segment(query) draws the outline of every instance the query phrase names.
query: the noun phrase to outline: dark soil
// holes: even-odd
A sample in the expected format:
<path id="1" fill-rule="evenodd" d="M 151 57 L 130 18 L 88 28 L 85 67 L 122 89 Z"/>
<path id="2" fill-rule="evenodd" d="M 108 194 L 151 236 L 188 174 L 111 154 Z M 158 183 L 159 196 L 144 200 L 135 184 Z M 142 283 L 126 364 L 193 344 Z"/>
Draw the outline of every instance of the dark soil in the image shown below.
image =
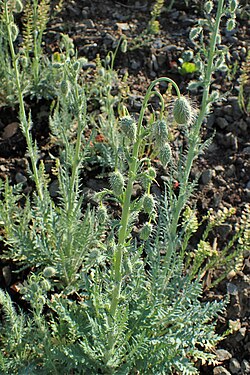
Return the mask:
<path id="1" fill-rule="evenodd" d="M 216 104 L 204 124 L 203 135 L 205 139 L 216 133 L 211 144 L 205 153 L 199 157 L 193 168 L 192 177 L 200 175 L 198 187 L 194 199 L 201 215 L 211 208 L 216 210 L 225 207 L 234 207 L 238 210 L 229 224 L 218 230 L 217 237 L 222 242 L 228 238 L 235 222 L 240 218 L 243 209 L 250 197 L 250 139 L 249 135 L 250 119 L 245 112 L 240 109 L 238 102 L 241 69 L 246 59 L 250 38 L 249 6 L 242 0 L 242 15 L 237 18 L 238 25 L 236 31 L 230 33 L 222 32 L 222 43 L 230 48 L 230 66 L 238 66 L 233 75 L 217 74 L 212 86 L 226 96 L 224 101 Z M 150 17 L 150 10 L 153 2 L 144 0 L 137 1 L 85 0 L 66 1 L 61 10 L 50 23 L 45 38 L 47 54 L 56 52 L 61 31 L 72 38 L 80 56 L 86 56 L 91 64 L 88 76 L 95 73 L 95 60 L 98 53 L 103 59 L 109 50 L 114 50 L 118 39 L 124 33 L 127 37 L 129 47 L 135 45 L 136 37 L 146 30 Z M 122 77 L 127 70 L 129 74 L 130 97 L 129 101 L 132 113 L 137 111 L 140 101 L 151 80 L 161 76 L 168 76 L 178 83 L 182 92 L 186 95 L 188 82 L 193 79 L 193 75 L 181 75 L 178 69 L 180 65 L 179 59 L 184 51 L 193 47 L 188 38 L 189 30 L 195 23 L 201 11 L 199 1 L 189 1 L 190 6 L 186 6 L 184 1 L 175 1 L 173 9 L 169 12 L 163 11 L 160 18 L 160 32 L 144 44 L 142 40 L 135 49 L 131 49 L 125 54 L 118 53 L 115 63 L 115 68 Z M 250 338 L 249 325 L 250 303 L 250 266 L 249 253 L 246 252 L 243 266 L 238 272 L 232 273 L 214 289 L 205 292 L 205 298 L 221 298 L 228 293 L 232 296 L 226 315 L 219 319 L 218 330 L 222 331 L 228 328 L 229 320 L 239 323 L 238 329 L 220 344 L 220 349 L 225 349 L 227 353 L 218 352 L 219 363 L 217 367 L 201 366 L 200 374 L 250 374 Z M 7 174 L 14 183 L 27 178 L 26 144 L 23 137 L 16 125 L 18 118 L 17 108 L 2 107 L 0 113 L 0 177 L 5 178 Z M 43 157 L 48 159 L 49 139 L 48 116 L 51 103 L 44 100 L 39 102 L 28 100 L 27 105 L 31 111 L 35 126 L 33 132 L 42 151 Z M 3 261 L 0 276 L 0 286 L 10 290 L 17 277 L 12 272 L 16 266 Z M 95 170 L 89 173 L 89 187 L 95 185 Z M 195 92 L 194 99 L 199 104 L 201 92 Z M 32 187 L 28 182 L 25 190 L 29 191 Z M 22 273 L 17 278 L 24 279 L 27 275 Z"/>

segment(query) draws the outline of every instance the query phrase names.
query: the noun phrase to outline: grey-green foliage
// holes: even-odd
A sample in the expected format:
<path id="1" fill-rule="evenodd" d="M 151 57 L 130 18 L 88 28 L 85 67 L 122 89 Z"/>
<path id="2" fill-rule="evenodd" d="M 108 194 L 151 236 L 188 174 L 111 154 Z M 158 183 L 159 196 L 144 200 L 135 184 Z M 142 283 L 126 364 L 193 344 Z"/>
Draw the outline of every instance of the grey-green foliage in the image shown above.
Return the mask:
<path id="1" fill-rule="evenodd" d="M 15 311 L 7 294 L 1 293 L 1 302 L 4 313 L 4 323 L 1 328 L 1 369 L 7 374 L 24 374 L 31 370 L 35 374 L 69 374 L 73 371 L 77 374 L 132 374 L 138 372 L 145 374 L 170 374 L 174 371 L 183 374 L 194 374 L 199 373 L 191 361 L 200 359 L 213 361 L 214 356 L 210 351 L 222 337 L 214 333 L 215 319 L 225 306 L 225 302 L 201 302 L 202 288 L 199 279 L 192 281 L 188 275 L 184 275 L 182 262 L 176 253 L 169 256 L 168 252 L 169 238 L 166 229 L 167 218 L 164 205 L 159 213 L 159 221 L 153 235 L 145 246 L 146 258 L 142 259 L 142 249 L 135 243 L 129 246 L 127 255 L 131 266 L 123 271 L 123 278 L 121 300 L 115 318 L 109 323 L 109 306 L 114 278 L 112 270 L 108 264 L 96 265 L 89 274 L 79 273 L 80 282 L 83 288 L 75 295 L 65 297 L 64 291 L 49 298 L 46 291 L 52 288 L 48 280 L 41 275 L 32 275 L 21 291 L 31 307 L 29 316 Z M 49 306 L 48 313 L 41 314 L 43 307 Z M 10 329 L 11 326 L 18 329 Z"/>

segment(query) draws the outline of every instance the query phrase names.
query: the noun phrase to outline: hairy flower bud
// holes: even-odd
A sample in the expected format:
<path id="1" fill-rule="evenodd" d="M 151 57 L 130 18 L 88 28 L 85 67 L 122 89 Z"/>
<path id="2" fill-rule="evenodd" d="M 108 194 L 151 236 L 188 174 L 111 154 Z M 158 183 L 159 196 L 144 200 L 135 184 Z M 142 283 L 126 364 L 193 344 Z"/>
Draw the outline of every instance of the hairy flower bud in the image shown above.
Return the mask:
<path id="1" fill-rule="evenodd" d="M 121 50 L 124 54 L 125 53 L 127 52 L 127 41 L 128 40 L 124 39 L 121 44 Z"/>
<path id="2" fill-rule="evenodd" d="M 190 32 L 189 37 L 192 41 L 195 39 L 197 39 L 200 34 L 202 30 L 202 27 L 194 27 L 196 28 L 192 28 Z"/>
<path id="3" fill-rule="evenodd" d="M 14 42 L 17 38 L 19 31 L 18 27 L 17 25 L 13 23 L 10 27 L 11 27 L 11 33 L 12 41 Z"/>
<path id="4" fill-rule="evenodd" d="M 238 6 L 238 1 L 236 0 L 231 0 L 229 6 L 230 11 L 231 13 L 235 13 L 236 10 Z"/>
<path id="5" fill-rule="evenodd" d="M 168 131 L 167 127 L 166 122 L 162 120 L 157 120 L 153 125 L 153 135 L 156 142 L 156 145 L 160 147 L 162 145 L 168 140 Z"/>
<path id="6" fill-rule="evenodd" d="M 129 116 L 123 116 L 125 117 L 121 118 L 119 124 L 121 129 L 125 136 L 129 138 L 131 142 L 134 142 L 136 138 L 137 129 L 135 121 Z"/>
<path id="7" fill-rule="evenodd" d="M 56 273 L 56 269 L 54 267 L 48 266 L 49 267 L 45 267 L 43 271 L 43 274 L 45 278 L 49 278 L 53 277 Z"/>
<path id="8" fill-rule="evenodd" d="M 149 176 L 150 176 L 151 179 L 155 179 L 157 174 L 156 175 L 156 171 L 155 168 L 151 167 L 149 167 L 148 171 L 147 171 Z"/>
<path id="9" fill-rule="evenodd" d="M 106 221 L 108 216 L 106 207 L 102 205 L 102 206 L 99 207 L 97 211 L 97 217 L 100 224 L 104 224 Z"/>
<path id="10" fill-rule="evenodd" d="M 172 156 L 171 148 L 169 144 L 170 143 L 166 143 L 160 150 L 159 158 L 163 166 L 166 167 L 170 161 Z"/>
<path id="11" fill-rule="evenodd" d="M 208 1 L 204 4 L 204 8 L 207 14 L 210 14 L 213 8 L 213 1 Z"/>
<path id="12" fill-rule="evenodd" d="M 145 223 L 143 227 L 141 228 L 140 233 L 140 239 L 144 241 L 148 240 L 148 239 L 152 232 L 152 224 L 148 223 Z"/>
<path id="13" fill-rule="evenodd" d="M 67 96 L 69 92 L 69 82 L 66 80 L 62 80 L 60 87 L 61 87 L 61 91 L 64 96 Z"/>
<path id="14" fill-rule="evenodd" d="M 20 0 L 16 0 L 15 3 L 15 7 L 14 11 L 17 13 L 21 13 L 23 9 L 23 5 L 21 1 Z"/>
<path id="15" fill-rule="evenodd" d="M 177 99 L 176 100 L 174 106 L 173 113 L 175 121 L 179 124 L 185 124 L 189 125 L 192 121 L 194 116 L 193 114 L 193 110 L 190 103 L 188 99 L 183 96 Z"/>
<path id="16" fill-rule="evenodd" d="M 233 31 L 231 30 L 235 29 L 236 25 L 236 23 L 234 18 L 231 18 L 227 20 L 227 22 L 226 27 L 228 31 Z"/>
<path id="17" fill-rule="evenodd" d="M 153 194 L 145 194 L 143 198 L 143 208 L 145 212 L 146 213 L 150 215 L 151 214 L 153 214 L 155 206 L 155 201 L 152 195 Z"/>
<path id="18" fill-rule="evenodd" d="M 116 171 L 112 173 L 110 177 L 110 184 L 113 191 L 115 195 L 119 196 L 120 195 L 123 193 L 124 185 L 125 185 L 123 176 L 122 175 L 119 171 Z"/>

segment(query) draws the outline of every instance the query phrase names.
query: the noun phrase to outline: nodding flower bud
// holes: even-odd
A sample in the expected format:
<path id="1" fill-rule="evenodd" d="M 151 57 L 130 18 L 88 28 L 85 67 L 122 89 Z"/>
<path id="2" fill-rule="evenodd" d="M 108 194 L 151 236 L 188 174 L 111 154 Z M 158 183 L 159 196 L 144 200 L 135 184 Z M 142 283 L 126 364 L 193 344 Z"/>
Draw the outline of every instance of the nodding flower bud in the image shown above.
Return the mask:
<path id="1" fill-rule="evenodd" d="M 69 86 L 69 82 L 66 80 L 62 80 L 61 83 L 60 87 L 61 89 L 62 94 L 65 96 L 67 96 L 69 92 L 70 87 Z"/>
<path id="2" fill-rule="evenodd" d="M 122 131 L 126 137 L 128 137 L 131 142 L 134 142 L 136 138 L 137 128 L 135 121 L 129 116 L 123 116 L 125 117 L 121 118 L 119 124 Z"/>
<path id="3" fill-rule="evenodd" d="M 143 208 L 145 212 L 146 213 L 150 215 L 154 213 L 155 203 L 155 201 L 152 195 L 153 194 L 145 194 L 143 198 Z"/>
<path id="4" fill-rule="evenodd" d="M 175 121 L 179 124 L 185 124 L 189 125 L 192 121 L 194 117 L 194 112 L 188 99 L 183 96 L 181 97 L 176 99 L 174 106 L 173 113 Z"/>
<path id="5" fill-rule="evenodd" d="M 169 163 L 171 161 L 172 153 L 171 148 L 169 144 L 170 143 L 166 143 L 160 150 L 159 158 L 163 166 L 166 167 Z"/>
<path id="6" fill-rule="evenodd" d="M 119 196 L 120 195 L 123 193 L 124 185 L 125 185 L 123 176 L 122 175 L 119 171 L 116 171 L 112 173 L 110 177 L 110 184 L 113 191 L 115 195 Z"/>
<path id="7" fill-rule="evenodd" d="M 20 0 L 16 0 L 15 3 L 15 7 L 14 12 L 19 13 L 21 13 L 23 9 L 23 5 L 21 1 Z"/>
<path id="8" fill-rule="evenodd" d="M 228 31 L 233 31 L 231 30 L 235 29 L 236 25 L 236 23 L 234 18 L 231 18 L 227 20 L 227 22 L 226 27 Z"/>
<path id="9" fill-rule="evenodd" d="M 148 240 L 148 239 L 152 232 L 152 224 L 148 223 L 145 223 L 143 227 L 141 228 L 140 233 L 140 239 L 144 241 Z"/>
<path id="10" fill-rule="evenodd" d="M 12 25 L 11 23 L 11 37 L 13 42 L 16 40 L 19 32 L 18 26 L 17 25 L 13 23 Z"/>
<path id="11" fill-rule="evenodd" d="M 147 173 L 148 171 L 148 174 L 151 179 L 155 179 L 157 174 L 155 168 L 151 167 L 149 167 Z"/>
<path id="12" fill-rule="evenodd" d="M 156 142 L 156 145 L 160 147 L 162 145 L 168 140 L 168 131 L 167 127 L 166 122 L 162 120 L 157 120 L 153 125 L 153 135 Z"/>
<path id="13" fill-rule="evenodd" d="M 56 269 L 54 267 L 48 266 L 49 267 L 45 267 L 43 271 L 43 274 L 45 278 L 50 278 L 54 276 L 55 276 L 56 272 Z"/>
<path id="14" fill-rule="evenodd" d="M 207 14 L 210 14 L 213 8 L 213 1 L 208 1 L 204 4 L 204 8 Z"/>
<path id="15" fill-rule="evenodd" d="M 199 26 L 199 27 L 192 28 L 190 32 L 189 37 L 192 41 L 195 39 L 197 39 L 200 34 L 202 30 L 202 27 Z"/>
<path id="16" fill-rule="evenodd" d="M 236 0 L 231 0 L 229 6 L 230 11 L 231 13 L 235 13 L 236 10 L 238 6 L 238 1 Z"/>
<path id="17" fill-rule="evenodd" d="M 125 53 L 127 52 L 127 41 L 128 40 L 124 39 L 121 44 L 121 50 L 124 54 Z"/>
<path id="18" fill-rule="evenodd" d="M 97 211 L 97 217 L 100 224 L 104 224 L 106 221 L 108 217 L 107 211 L 106 207 L 102 205 L 102 206 L 99 207 Z"/>

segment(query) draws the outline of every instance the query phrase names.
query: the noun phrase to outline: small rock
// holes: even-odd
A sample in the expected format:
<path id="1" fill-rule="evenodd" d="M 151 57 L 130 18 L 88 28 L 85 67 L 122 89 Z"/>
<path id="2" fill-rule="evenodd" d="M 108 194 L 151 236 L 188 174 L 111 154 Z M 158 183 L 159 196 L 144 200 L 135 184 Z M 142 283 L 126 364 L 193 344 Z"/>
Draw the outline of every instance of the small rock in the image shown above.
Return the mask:
<path id="1" fill-rule="evenodd" d="M 242 329 L 241 327 L 235 337 L 236 341 L 238 342 L 242 341 L 245 337 L 246 333 L 246 327 L 242 327 Z"/>
<path id="2" fill-rule="evenodd" d="M 232 165 L 229 165 L 226 171 L 226 175 L 227 177 L 231 177 L 235 175 L 236 169 L 236 168 L 234 164 L 230 164 Z"/>
<path id="3" fill-rule="evenodd" d="M 117 28 L 123 31 L 127 31 L 130 30 L 130 27 L 128 23 L 117 22 L 116 24 Z"/>
<path id="4" fill-rule="evenodd" d="M 223 367 L 222 366 L 218 366 L 214 368 L 213 373 L 215 375 L 231 375 L 231 373 Z"/>
<path id="5" fill-rule="evenodd" d="M 4 130 L 2 134 L 2 138 L 5 139 L 11 138 L 13 136 L 17 133 L 19 127 L 19 123 L 17 122 L 13 122 L 9 124 L 4 128 Z"/>
<path id="6" fill-rule="evenodd" d="M 232 225 L 225 223 L 220 225 L 217 227 L 218 235 L 219 233 L 222 237 L 226 237 L 232 230 Z"/>
<path id="7" fill-rule="evenodd" d="M 95 28 L 95 22 L 94 24 L 93 20 L 89 19 L 85 19 L 82 21 L 82 25 L 83 23 L 87 28 L 91 29 Z"/>
<path id="8" fill-rule="evenodd" d="M 232 358 L 230 361 L 229 366 L 229 368 L 232 374 L 238 374 L 240 372 L 241 368 L 241 366 L 239 362 L 236 358 Z"/>
<path id="9" fill-rule="evenodd" d="M 250 146 L 246 146 L 248 147 L 245 147 L 242 151 L 243 154 L 249 154 L 250 156 Z"/>
<path id="10" fill-rule="evenodd" d="M 225 169 L 222 165 L 218 165 L 214 167 L 214 169 L 217 173 L 221 173 L 225 171 Z"/>
<path id="11" fill-rule="evenodd" d="M 245 359 L 242 361 L 241 368 L 242 370 L 244 375 L 246 375 L 250 374 L 250 363 L 246 360 Z"/>
<path id="12" fill-rule="evenodd" d="M 217 125 L 222 129 L 226 128 L 227 126 L 228 128 L 228 122 L 225 118 L 221 117 L 218 117 L 216 120 Z"/>
<path id="13" fill-rule="evenodd" d="M 58 180 L 55 180 L 50 184 L 49 189 L 49 190 L 51 197 L 56 197 L 58 196 L 59 188 L 59 184 Z"/>
<path id="14" fill-rule="evenodd" d="M 250 189 L 250 180 L 249 180 L 246 185 L 246 189 Z"/>
<path id="15" fill-rule="evenodd" d="M 230 295 L 234 295 L 234 296 L 238 295 L 238 287 L 233 283 L 229 283 L 231 282 L 227 283 L 227 291 Z"/>
<path id="16" fill-rule="evenodd" d="M 212 113 L 208 116 L 206 124 L 207 128 L 212 129 L 214 125 L 215 121 L 215 115 Z"/>
<path id="17" fill-rule="evenodd" d="M 201 181 L 203 185 L 207 185 L 212 179 L 215 175 L 215 171 L 211 169 L 208 169 L 204 171 L 201 176 Z"/>
<path id="18" fill-rule="evenodd" d="M 139 61 L 133 60 L 131 62 L 131 69 L 136 70 L 140 68 L 141 67 L 141 63 Z"/>
<path id="19" fill-rule="evenodd" d="M 23 173 L 17 172 L 15 177 L 16 183 L 25 183 L 27 182 L 27 178 L 22 174 Z"/>
<path id="20" fill-rule="evenodd" d="M 234 96 L 233 97 L 229 97 L 229 99 L 228 100 L 232 107 L 233 111 L 233 116 L 234 120 L 238 120 L 242 117 L 242 113 L 239 105 L 238 97 Z"/>
<path id="21" fill-rule="evenodd" d="M 231 359 L 232 357 L 231 352 L 230 354 L 227 350 L 223 349 L 217 349 L 216 352 L 216 359 L 221 362 Z"/>

